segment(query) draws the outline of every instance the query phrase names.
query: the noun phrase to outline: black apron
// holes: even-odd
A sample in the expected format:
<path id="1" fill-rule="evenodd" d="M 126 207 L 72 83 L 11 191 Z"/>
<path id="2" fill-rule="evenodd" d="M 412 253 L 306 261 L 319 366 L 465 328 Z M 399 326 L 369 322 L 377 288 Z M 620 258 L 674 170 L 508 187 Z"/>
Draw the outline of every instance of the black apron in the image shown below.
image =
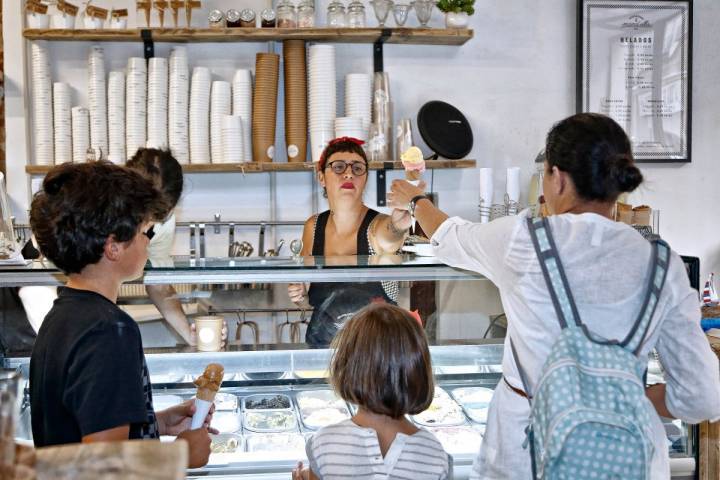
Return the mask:
<path id="1" fill-rule="evenodd" d="M 380 282 L 351 283 L 341 282 L 331 282 L 319 283 L 315 282 L 311 284 L 308 294 L 308 300 L 313 309 L 313 313 L 306 334 L 306 342 L 310 347 L 321 348 L 327 347 L 343 324 L 348 320 L 359 310 L 371 303 L 380 301 L 395 304 L 388 296 Z M 357 255 L 368 255 L 372 254 L 368 240 L 368 230 L 370 223 L 380 213 L 369 208 L 357 232 Z M 317 258 L 325 256 L 325 230 L 330 214 L 329 210 L 317 215 L 312 253 Z"/>

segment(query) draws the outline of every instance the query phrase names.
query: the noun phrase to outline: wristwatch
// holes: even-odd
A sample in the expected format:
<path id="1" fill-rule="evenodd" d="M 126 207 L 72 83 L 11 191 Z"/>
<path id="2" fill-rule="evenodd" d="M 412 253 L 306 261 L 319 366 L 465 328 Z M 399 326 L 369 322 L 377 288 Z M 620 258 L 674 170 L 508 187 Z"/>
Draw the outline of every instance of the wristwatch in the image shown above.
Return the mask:
<path id="1" fill-rule="evenodd" d="M 408 205 L 408 212 L 409 210 L 411 216 L 415 218 L 415 211 L 417 202 L 423 199 L 428 199 L 427 195 L 422 194 L 416 196 L 411 199 Z"/>

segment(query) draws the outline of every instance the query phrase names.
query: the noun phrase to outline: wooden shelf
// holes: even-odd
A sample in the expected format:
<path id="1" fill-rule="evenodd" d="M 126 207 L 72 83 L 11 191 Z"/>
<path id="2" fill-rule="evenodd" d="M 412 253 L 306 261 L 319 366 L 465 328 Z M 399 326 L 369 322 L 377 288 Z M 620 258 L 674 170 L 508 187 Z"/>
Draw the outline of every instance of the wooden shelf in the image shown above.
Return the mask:
<path id="1" fill-rule="evenodd" d="M 167 29 L 151 28 L 152 41 L 157 42 L 260 42 L 299 39 L 316 42 L 353 43 L 373 44 L 386 34 L 385 43 L 396 44 L 435 45 L 462 45 L 473 37 L 473 30 L 469 29 L 401 28 L 301 28 L 296 29 L 262 28 L 187 29 Z M 32 40 L 69 41 L 87 41 L 138 42 L 142 41 L 140 29 L 116 30 L 36 29 L 24 29 L 24 38 Z"/>
<path id="2" fill-rule="evenodd" d="M 183 173 L 249 173 L 286 172 L 296 172 L 311 171 L 315 170 L 315 164 L 307 162 L 283 163 L 268 163 L 253 162 L 249 163 L 219 164 L 205 164 L 183 165 Z M 438 160 L 427 160 L 426 169 L 449 169 L 472 168 L 476 167 L 476 161 L 467 159 L 459 160 L 451 160 L 442 159 Z M 401 161 L 392 162 L 370 162 L 370 170 L 379 170 L 384 168 L 388 170 L 403 170 Z M 45 175 L 52 167 L 50 166 L 27 165 L 26 173 L 33 175 Z"/>

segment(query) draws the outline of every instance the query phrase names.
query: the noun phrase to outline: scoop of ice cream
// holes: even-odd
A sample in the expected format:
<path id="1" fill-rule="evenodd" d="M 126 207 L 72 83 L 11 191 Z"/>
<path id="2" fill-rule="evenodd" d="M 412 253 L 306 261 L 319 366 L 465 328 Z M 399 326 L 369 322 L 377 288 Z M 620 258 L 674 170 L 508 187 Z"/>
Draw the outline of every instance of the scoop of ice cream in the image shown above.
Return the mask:
<path id="1" fill-rule="evenodd" d="M 224 373 L 224 369 L 222 365 L 214 363 L 210 363 L 206 368 L 202 375 L 195 380 L 194 383 L 198 388 L 203 388 L 217 391 L 219 389 L 223 379 Z"/>
<path id="2" fill-rule="evenodd" d="M 421 172 L 425 171 L 425 161 L 421 150 L 417 146 L 413 146 L 401 154 L 401 161 L 406 171 L 416 171 Z"/>

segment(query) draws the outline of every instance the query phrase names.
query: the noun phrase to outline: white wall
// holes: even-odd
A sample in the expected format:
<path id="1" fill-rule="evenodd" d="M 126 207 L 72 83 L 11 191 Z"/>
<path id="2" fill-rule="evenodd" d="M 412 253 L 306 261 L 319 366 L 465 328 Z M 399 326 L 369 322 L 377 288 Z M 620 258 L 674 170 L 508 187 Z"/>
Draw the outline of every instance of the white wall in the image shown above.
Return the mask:
<path id="1" fill-rule="evenodd" d="M 390 73 L 396 116 L 415 118 L 418 108 L 426 101 L 438 99 L 450 102 L 465 112 L 472 124 L 476 142 L 470 157 L 478 160 L 478 165 L 496 167 L 495 190 L 499 201 L 504 190 L 503 169 L 509 166 L 521 166 L 524 186 L 535 168 L 532 163 L 552 123 L 574 112 L 575 86 L 576 0 L 478 0 L 471 22 L 476 37 L 461 47 L 386 45 L 385 68 Z M 715 155 L 718 145 L 720 98 L 717 93 L 717 80 L 720 76 L 720 61 L 712 52 L 720 43 L 720 2 L 713 0 L 695 0 L 693 111 L 693 163 L 689 165 L 642 166 L 648 182 L 638 194 L 631 196 L 634 203 L 644 202 L 661 210 L 661 233 L 677 251 L 702 258 L 703 274 L 720 269 L 720 242 L 713 208 L 720 200 L 720 190 L 713 185 L 718 178 Z M 26 42 L 21 38 L 20 1 L 4 0 L 8 182 L 12 204 L 20 221 L 25 221 L 29 198 L 27 177 L 23 169 L 27 159 L 24 89 L 24 53 Z M 180 219 L 209 219 L 218 211 L 228 220 L 270 218 L 268 175 L 213 174 L 188 176 L 188 188 L 179 208 Z M 441 207 L 449 213 L 477 220 L 478 170 L 441 170 L 434 173 L 434 188 L 439 194 Z M 254 52 L 266 50 L 263 44 L 190 45 L 191 65 L 210 65 L 218 78 L 231 79 L 232 69 L 254 64 Z M 278 219 L 303 220 L 311 213 L 310 173 L 289 173 L 277 175 Z M 84 101 L 86 44 L 66 42 L 52 45 L 55 80 L 68 81 L 75 87 L 78 101 Z M 372 72 L 371 45 L 337 45 L 338 78 L 349 72 Z M 128 55 L 141 55 L 140 44 L 106 44 L 108 70 L 122 67 Z M 373 175 L 365 198 L 371 206 L 375 201 Z M 167 55 L 170 45 L 156 44 L 156 55 Z M 186 253 L 186 239 L 180 236 L 175 250 Z M 442 14 L 436 12 L 430 25 L 442 26 Z M 130 2 L 117 0 L 101 2 L 106 6 L 120 6 Z M 210 252 L 221 253 L 226 246 L 219 241 Z M 298 232 L 285 231 L 279 237 L 290 238 Z M 325 0 L 318 3 L 318 11 L 324 12 Z M 194 21 L 199 26 L 203 20 L 198 12 Z M 374 24 L 371 9 L 367 10 L 369 23 Z M 415 139 L 427 151 L 416 131 Z M 255 233 L 248 232 L 248 239 L 256 239 Z M 234 4 L 224 0 L 213 4 Z M 411 13 L 411 25 L 417 24 Z"/>

